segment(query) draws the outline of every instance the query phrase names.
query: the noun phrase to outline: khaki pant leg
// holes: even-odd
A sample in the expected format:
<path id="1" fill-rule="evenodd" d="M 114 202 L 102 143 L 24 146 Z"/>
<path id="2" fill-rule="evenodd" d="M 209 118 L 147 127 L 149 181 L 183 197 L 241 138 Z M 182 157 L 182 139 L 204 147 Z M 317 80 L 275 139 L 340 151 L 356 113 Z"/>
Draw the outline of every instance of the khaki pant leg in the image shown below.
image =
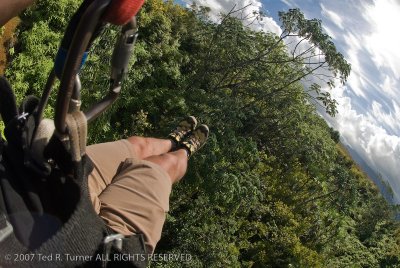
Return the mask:
<path id="1" fill-rule="evenodd" d="M 160 239 L 162 230 L 169 207 L 169 200 L 172 184 L 168 174 L 159 166 L 148 161 L 131 159 L 127 159 L 121 168 L 118 174 L 110 185 L 101 193 L 99 197 L 101 204 L 100 215 L 109 227 L 115 231 L 125 235 L 130 235 L 136 233 L 143 233 L 145 238 L 145 242 L 149 252 L 153 252 L 157 243 Z"/>
<path id="2" fill-rule="evenodd" d="M 94 164 L 94 169 L 88 178 L 88 187 L 92 203 L 96 212 L 99 213 L 100 209 L 100 201 L 98 197 L 111 182 L 116 174 L 119 167 L 127 158 L 135 158 L 134 153 L 128 140 L 121 140 L 113 142 L 103 143 L 88 146 L 86 150 L 87 154 Z"/>
<path id="3" fill-rule="evenodd" d="M 110 228 L 119 233 L 126 235 L 131 235 L 135 233 L 143 233 L 149 252 L 153 252 L 156 245 L 160 239 L 163 225 L 165 221 L 166 212 L 169 210 L 169 200 L 172 184 L 168 174 L 160 166 L 148 161 L 135 159 L 129 141 L 126 140 L 122 143 L 116 142 L 114 149 L 113 143 L 101 144 L 92 150 L 88 154 L 95 163 L 95 169 L 89 177 L 89 189 L 95 210 Z M 126 157 L 126 150 L 122 149 L 125 146 L 129 152 L 128 154 L 133 157 Z M 120 156 L 114 151 L 122 152 Z M 122 156 L 126 159 L 116 158 Z"/>

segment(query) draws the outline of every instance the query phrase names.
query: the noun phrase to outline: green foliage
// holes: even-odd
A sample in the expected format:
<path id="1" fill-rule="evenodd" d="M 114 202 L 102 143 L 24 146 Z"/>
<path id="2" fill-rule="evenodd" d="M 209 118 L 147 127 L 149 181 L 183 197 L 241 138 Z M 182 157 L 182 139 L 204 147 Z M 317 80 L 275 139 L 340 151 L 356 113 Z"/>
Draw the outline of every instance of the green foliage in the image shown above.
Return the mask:
<path id="1" fill-rule="evenodd" d="M 18 103 L 27 95 L 33 94 L 40 97 L 49 73 L 53 66 L 53 60 L 57 52 L 58 47 L 69 18 L 75 11 L 79 5 L 79 1 L 73 0 L 63 0 L 61 1 L 38 1 L 35 9 L 29 9 L 20 16 L 22 21 L 17 30 L 18 46 L 11 60 L 11 66 L 6 71 L 6 75 L 12 82 L 13 87 L 15 90 Z M 53 114 L 51 107 L 47 110 L 47 115 Z M 50 104 L 54 104 L 54 99 L 52 99 Z"/>
<path id="2" fill-rule="evenodd" d="M 326 125 L 309 100 L 320 100 L 330 114 L 336 114 L 336 102 L 316 84 L 306 88 L 299 82 L 305 77 L 315 75 L 321 68 L 333 72 L 332 80 L 327 81 L 332 87 L 335 76 L 345 83 L 351 67 L 337 51 L 329 36 L 322 32 L 321 22 L 314 20 L 306 20 L 299 9 L 280 14 L 284 30 L 282 36 L 251 31 L 235 18 L 223 15 L 220 23 L 212 23 L 207 16 L 208 9 L 194 6 L 192 10 L 186 10 L 170 1 L 148 0 L 139 16 L 140 34 L 127 79 L 124 84 L 121 99 L 89 128 L 89 143 L 102 142 L 134 135 L 165 137 L 182 116 L 192 114 L 211 127 L 211 137 L 201 152 L 190 160 L 190 167 L 183 181 L 175 186 L 171 196 L 170 209 L 157 253 L 191 254 L 192 262 L 154 262 L 153 267 L 393 267 L 400 266 L 400 227 L 393 219 L 392 210 L 373 186 L 338 149 L 339 133 Z M 18 47 L 7 73 L 20 101 L 26 94 L 40 95 L 67 21 L 80 2 L 76 0 L 51 1 L 43 0 L 35 8 L 25 13 L 18 37 Z M 109 76 L 109 63 L 118 28 L 110 26 L 95 43 L 89 59 L 81 73 L 83 107 L 87 108 L 106 94 Z M 313 53 L 303 52 L 290 54 L 283 40 L 293 33 L 308 40 L 325 55 L 325 61 L 316 69 L 304 63 Z M 48 114 L 53 113 L 50 105 Z"/>
<path id="3" fill-rule="evenodd" d="M 279 12 L 279 14 L 285 34 L 298 33 L 299 36 L 306 38 L 309 42 L 317 47 L 324 54 L 325 60 L 328 65 L 330 70 L 334 73 L 335 77 L 339 76 L 341 83 L 345 83 L 350 73 L 351 67 L 344 58 L 342 54 L 337 51 L 335 46 L 331 39 L 331 37 L 322 31 L 321 20 L 313 19 L 307 20 L 299 9 L 289 9 L 289 12 Z M 331 84 L 334 81 L 330 80 Z"/>

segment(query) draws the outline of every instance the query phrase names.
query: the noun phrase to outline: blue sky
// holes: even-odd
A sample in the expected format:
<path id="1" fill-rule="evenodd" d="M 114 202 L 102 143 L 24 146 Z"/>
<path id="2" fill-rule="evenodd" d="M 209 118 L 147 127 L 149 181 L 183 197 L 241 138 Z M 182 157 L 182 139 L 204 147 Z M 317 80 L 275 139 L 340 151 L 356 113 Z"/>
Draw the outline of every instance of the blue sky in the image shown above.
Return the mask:
<path id="1" fill-rule="evenodd" d="M 400 53 L 398 47 L 400 43 L 400 35 L 397 30 L 400 23 L 400 0 L 339 0 L 335 1 L 323 0 L 194 0 L 199 4 L 211 7 L 214 15 L 231 10 L 234 5 L 239 8 L 249 5 L 248 11 L 262 11 L 267 17 L 262 23 L 255 28 L 259 30 L 270 31 L 280 34 L 278 11 L 299 7 L 308 19 L 314 18 L 321 19 L 324 29 L 332 38 L 338 49 L 352 66 L 352 72 L 345 86 L 338 86 L 330 92 L 338 102 L 338 115 L 334 118 L 324 115 L 325 119 L 336 129 L 341 133 L 342 141 L 356 151 L 372 169 L 381 174 L 389 183 L 394 191 L 394 201 L 400 204 Z M 192 0 L 178 0 L 181 5 L 189 4 Z"/>

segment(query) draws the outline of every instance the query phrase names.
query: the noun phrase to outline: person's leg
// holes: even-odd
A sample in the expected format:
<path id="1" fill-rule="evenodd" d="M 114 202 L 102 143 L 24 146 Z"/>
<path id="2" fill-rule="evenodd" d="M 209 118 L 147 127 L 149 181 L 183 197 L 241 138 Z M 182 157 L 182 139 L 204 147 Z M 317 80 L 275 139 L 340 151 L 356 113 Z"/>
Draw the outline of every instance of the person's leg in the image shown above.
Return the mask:
<path id="1" fill-rule="evenodd" d="M 151 162 L 160 166 L 163 170 L 167 172 L 170 178 L 171 183 L 175 183 L 179 181 L 183 177 L 187 170 L 188 154 L 185 149 L 179 149 L 179 150 L 172 152 L 160 155 L 154 155 L 144 159 L 145 160 Z"/>
<path id="2" fill-rule="evenodd" d="M 101 204 L 98 197 L 108 185 L 110 185 L 120 166 L 126 159 L 135 158 L 134 152 L 132 148 L 131 143 L 127 140 L 117 140 L 119 141 L 91 145 L 86 148 L 86 152 L 93 164 L 94 168 L 88 178 L 88 188 L 92 202 L 97 213 L 99 212 Z"/>
<path id="3" fill-rule="evenodd" d="M 172 149 L 172 141 L 167 139 L 149 138 L 145 137 L 133 136 L 128 138 L 128 140 L 131 144 L 134 155 L 139 159 L 144 159 L 151 156 L 164 154 L 168 152 Z"/>
<path id="4" fill-rule="evenodd" d="M 144 234 L 145 242 L 150 252 L 153 252 L 155 247 L 161 236 L 162 228 L 165 221 L 166 213 L 169 209 L 169 196 L 171 191 L 172 183 L 180 180 L 186 171 L 188 158 L 205 144 L 208 136 L 208 126 L 202 125 L 192 132 L 189 136 L 185 137 L 181 144 L 186 149 L 182 149 L 157 156 L 152 156 L 143 160 L 127 159 L 119 168 L 110 185 L 99 195 L 100 207 L 99 215 L 113 231 L 126 235 L 131 235 L 137 233 Z"/>
<path id="5" fill-rule="evenodd" d="M 176 149 L 183 138 L 196 128 L 197 123 L 197 119 L 193 116 L 189 116 L 184 119 L 180 121 L 175 129 L 169 134 L 168 139 L 164 139 L 150 138 L 134 136 L 127 139 L 132 144 L 132 148 L 135 154 L 138 159 L 143 159 L 147 158 L 151 156 L 161 155 Z"/>
<path id="6" fill-rule="evenodd" d="M 143 137 L 133 136 L 125 140 L 121 140 L 114 142 L 104 143 L 92 145 L 87 147 L 87 153 L 94 165 L 94 169 L 89 178 L 89 187 L 90 195 L 96 211 L 98 212 L 100 208 L 100 201 L 98 197 L 111 182 L 116 175 L 118 167 L 127 159 L 141 160 L 149 157 L 153 155 L 158 155 L 166 153 L 173 149 L 176 149 L 181 139 L 182 139 L 196 127 L 197 123 L 196 117 L 190 116 L 179 122 L 178 126 L 169 134 L 168 139 L 147 138 Z M 172 174 L 175 180 L 176 176 L 183 176 L 184 172 L 178 172 L 177 175 Z M 183 168 L 179 168 L 178 171 L 183 170 Z M 172 170 L 169 166 L 168 169 Z"/>
<path id="7" fill-rule="evenodd" d="M 139 160 L 145 159 L 153 156 L 154 155 L 166 155 L 167 152 L 171 150 L 171 140 L 165 139 L 149 138 L 133 136 L 126 140 L 92 145 L 87 147 L 87 153 L 94 165 L 94 169 L 89 178 L 89 188 L 93 197 L 97 196 L 111 183 L 114 176 L 116 175 L 119 165 L 127 159 L 132 158 Z M 158 161 L 160 165 L 171 171 L 167 172 L 175 179 L 178 175 L 183 176 L 184 172 L 181 172 L 186 165 L 182 160 L 178 161 L 171 155 L 170 157 L 166 156 L 154 161 Z M 179 165 L 178 172 L 174 172 L 172 166 L 174 163 Z M 168 160 L 164 164 L 162 159 Z"/>
<path id="8" fill-rule="evenodd" d="M 169 197 L 172 186 L 168 173 L 158 165 L 145 160 L 126 159 L 120 167 L 111 184 L 107 186 L 99 196 L 100 206 L 98 213 L 108 227 L 116 232 L 127 236 L 135 234 L 143 234 L 148 251 L 152 253 L 161 236 L 162 228 L 167 213 L 169 209 Z"/>

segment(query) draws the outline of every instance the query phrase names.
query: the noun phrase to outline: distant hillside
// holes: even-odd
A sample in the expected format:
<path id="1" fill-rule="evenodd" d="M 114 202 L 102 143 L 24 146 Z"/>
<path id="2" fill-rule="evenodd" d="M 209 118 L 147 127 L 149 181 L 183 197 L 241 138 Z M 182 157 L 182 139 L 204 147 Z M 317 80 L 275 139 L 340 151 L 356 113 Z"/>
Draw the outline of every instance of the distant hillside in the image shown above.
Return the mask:
<path id="1" fill-rule="evenodd" d="M 340 146 L 343 153 L 348 154 L 350 158 L 352 158 L 355 162 L 357 164 L 357 168 L 365 174 L 365 176 L 369 178 L 378 188 L 383 196 L 390 204 L 394 204 L 396 200 L 395 201 L 393 190 L 390 186 L 382 177 L 382 176 L 372 169 L 360 155 L 354 150 L 349 146 L 342 144 Z"/>

